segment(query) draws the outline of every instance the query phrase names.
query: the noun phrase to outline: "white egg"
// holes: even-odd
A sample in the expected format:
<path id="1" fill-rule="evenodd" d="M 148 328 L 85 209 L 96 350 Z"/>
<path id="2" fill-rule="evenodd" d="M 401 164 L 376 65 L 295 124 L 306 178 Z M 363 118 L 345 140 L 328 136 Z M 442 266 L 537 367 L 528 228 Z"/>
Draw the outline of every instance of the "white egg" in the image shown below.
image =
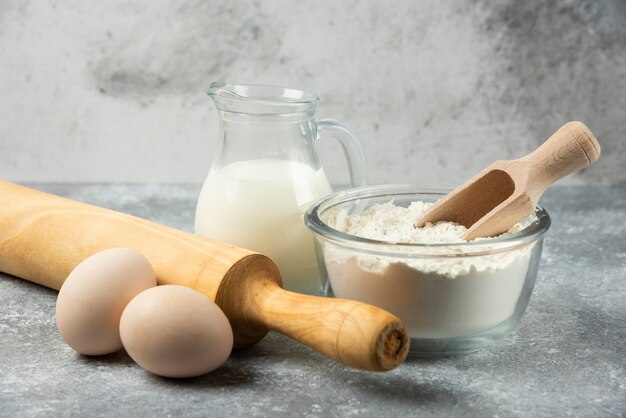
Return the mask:
<path id="1" fill-rule="evenodd" d="M 204 295 L 190 288 L 173 285 L 164 285 L 149 289 L 136 296 L 127 306 L 123 313 L 120 323 L 120 334 L 124 347 L 128 353 L 140 366 L 153 373 L 168 377 L 192 377 L 207 373 L 217 368 L 227 360 L 233 347 L 233 333 L 227 317 L 217 305 Z"/>
<path id="2" fill-rule="evenodd" d="M 120 349 L 122 345 L 119 333 L 119 322 L 124 309 L 131 299 L 144 290 L 156 286 L 156 276 L 148 260 L 136 250 L 128 248 L 113 248 L 95 254 L 85 259 L 71 272 L 60 289 L 56 305 L 56 321 L 60 334 L 70 347 L 80 353 L 88 355 L 100 355 L 112 353 Z"/>

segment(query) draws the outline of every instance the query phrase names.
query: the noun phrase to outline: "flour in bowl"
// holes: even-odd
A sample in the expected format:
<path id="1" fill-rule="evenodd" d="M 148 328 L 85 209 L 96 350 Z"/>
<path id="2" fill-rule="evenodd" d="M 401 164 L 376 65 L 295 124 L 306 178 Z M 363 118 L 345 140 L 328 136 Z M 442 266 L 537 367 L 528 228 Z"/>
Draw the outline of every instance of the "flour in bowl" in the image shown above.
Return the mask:
<path id="1" fill-rule="evenodd" d="M 489 330 L 512 316 L 523 289 L 533 250 L 534 244 L 512 246 L 510 242 L 486 241 L 480 247 L 464 245 L 463 235 L 468 230 L 463 226 L 448 222 L 440 222 L 415 229 L 413 224 L 433 203 L 414 202 L 408 207 L 397 206 L 392 201 L 372 206 L 357 214 L 348 214 L 344 209 L 328 211 L 322 215 L 323 221 L 336 230 L 352 235 L 384 242 L 376 245 L 376 253 L 369 253 L 329 242 L 323 246 L 324 258 L 331 287 L 336 297 L 356 299 L 382 307 L 399 317 L 409 329 L 412 338 L 435 339 L 469 335 Z M 502 235 L 510 235 L 529 226 L 536 218 L 534 213 Z M 446 246 L 401 246 L 393 243 L 418 244 L 459 244 Z M 481 237 L 477 241 L 487 240 Z"/>
<path id="2" fill-rule="evenodd" d="M 420 243 L 425 244 L 466 242 L 462 237 L 467 231 L 467 227 L 451 222 L 440 222 L 416 229 L 413 224 L 432 207 L 434 203 L 417 201 L 411 203 L 409 207 L 395 206 L 392 200 L 388 202 L 375 205 L 358 214 L 348 215 L 346 209 L 327 213 L 324 220 L 327 224 L 340 231 L 353 235 L 383 241 L 401 243 Z M 502 235 L 508 235 L 522 230 L 536 219 L 534 213 Z M 477 240 L 484 240 L 484 237 Z"/>

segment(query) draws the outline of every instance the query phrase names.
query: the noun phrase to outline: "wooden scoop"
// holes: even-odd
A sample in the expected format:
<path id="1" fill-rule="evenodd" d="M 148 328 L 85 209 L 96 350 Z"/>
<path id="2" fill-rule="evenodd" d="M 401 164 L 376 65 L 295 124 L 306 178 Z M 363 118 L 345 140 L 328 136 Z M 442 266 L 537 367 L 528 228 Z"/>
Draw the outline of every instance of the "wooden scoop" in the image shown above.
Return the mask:
<path id="1" fill-rule="evenodd" d="M 553 183 L 562 178 L 594 163 L 600 156 L 600 146 L 592 133 L 583 123 L 574 121 L 565 124 L 544 143 L 532 153 L 520 159 L 496 161 L 440 200 L 420 219 L 416 222 L 415 228 L 439 221 L 449 221 L 463 225 L 469 229 L 463 238 L 468 241 L 481 237 L 487 237 L 499 235 L 533 212 L 542 193 Z"/>

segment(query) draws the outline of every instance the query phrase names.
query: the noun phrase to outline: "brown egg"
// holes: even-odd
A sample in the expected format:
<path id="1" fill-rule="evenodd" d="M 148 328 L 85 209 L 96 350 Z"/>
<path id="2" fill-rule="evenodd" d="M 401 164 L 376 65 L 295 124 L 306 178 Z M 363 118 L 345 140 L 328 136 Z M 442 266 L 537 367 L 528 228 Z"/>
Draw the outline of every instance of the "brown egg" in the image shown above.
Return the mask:
<path id="1" fill-rule="evenodd" d="M 152 267 L 146 258 L 134 249 L 126 248 L 114 248 L 94 254 L 82 261 L 70 274 L 59 291 L 56 306 L 56 321 L 60 334 L 70 347 L 80 353 L 88 355 L 101 355 L 115 352 L 122 347 L 119 331 L 120 318 L 125 307 L 132 298 L 147 288 L 156 286 L 156 278 Z"/>
<path id="2" fill-rule="evenodd" d="M 190 288 L 173 285 L 164 285 L 149 289 L 136 296 L 127 306 L 123 313 L 120 323 L 120 334 L 124 347 L 130 356 L 143 368 L 158 375 L 169 377 L 191 377 L 208 373 L 223 364 L 229 356 L 233 346 L 233 334 L 228 319 L 218 306 L 202 294 Z"/>

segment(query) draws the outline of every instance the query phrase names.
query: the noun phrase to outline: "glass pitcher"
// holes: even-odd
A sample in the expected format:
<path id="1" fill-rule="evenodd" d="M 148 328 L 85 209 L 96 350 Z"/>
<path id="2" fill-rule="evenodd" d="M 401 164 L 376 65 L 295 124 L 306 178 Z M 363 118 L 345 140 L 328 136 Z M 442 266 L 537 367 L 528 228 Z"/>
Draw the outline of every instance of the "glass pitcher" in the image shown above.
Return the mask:
<path id="1" fill-rule="evenodd" d="M 316 95 L 302 91 L 279 87 L 256 85 L 230 85 L 213 82 L 207 93 L 212 98 L 220 116 L 219 151 L 213 162 L 198 199 L 195 221 L 195 233 L 268 255 L 279 266 L 285 289 L 305 293 L 316 293 L 321 286 L 316 259 L 313 237 L 304 225 L 303 216 L 309 204 L 332 192 L 316 152 L 315 145 L 319 137 L 330 136 L 339 140 L 346 155 L 353 187 L 365 184 L 365 161 L 361 146 L 347 128 L 332 120 L 316 120 L 315 114 L 319 99 Z"/>

